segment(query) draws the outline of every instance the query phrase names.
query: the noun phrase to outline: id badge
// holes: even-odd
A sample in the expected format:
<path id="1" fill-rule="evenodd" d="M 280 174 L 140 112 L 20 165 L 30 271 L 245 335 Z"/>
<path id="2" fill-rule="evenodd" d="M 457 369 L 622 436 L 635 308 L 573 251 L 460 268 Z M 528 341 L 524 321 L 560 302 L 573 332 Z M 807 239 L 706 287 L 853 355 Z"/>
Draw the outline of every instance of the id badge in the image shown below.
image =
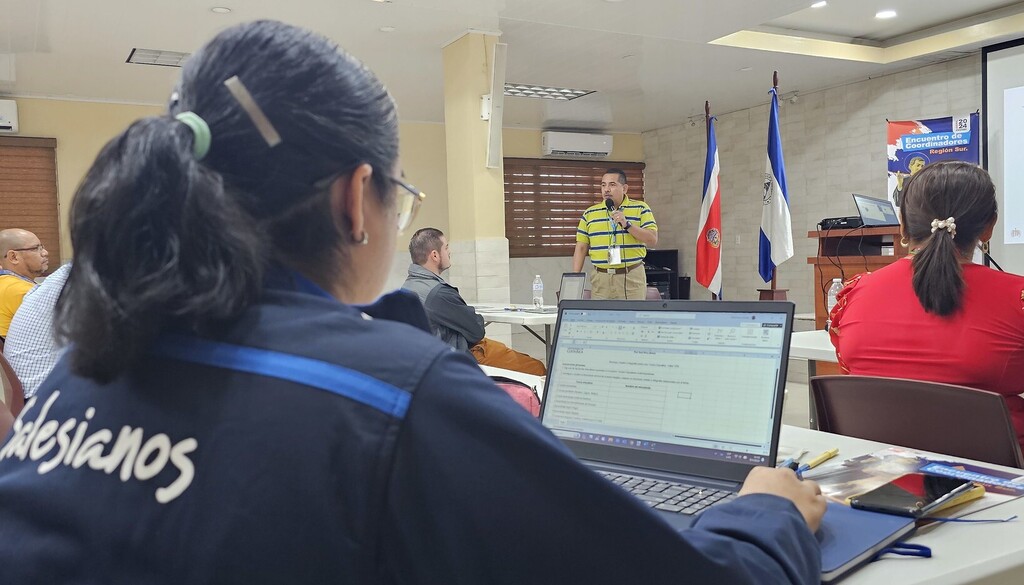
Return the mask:
<path id="1" fill-rule="evenodd" d="M 622 263 L 621 254 L 621 248 L 618 246 L 614 246 L 609 248 L 608 257 L 608 261 L 610 265 L 616 265 Z"/>

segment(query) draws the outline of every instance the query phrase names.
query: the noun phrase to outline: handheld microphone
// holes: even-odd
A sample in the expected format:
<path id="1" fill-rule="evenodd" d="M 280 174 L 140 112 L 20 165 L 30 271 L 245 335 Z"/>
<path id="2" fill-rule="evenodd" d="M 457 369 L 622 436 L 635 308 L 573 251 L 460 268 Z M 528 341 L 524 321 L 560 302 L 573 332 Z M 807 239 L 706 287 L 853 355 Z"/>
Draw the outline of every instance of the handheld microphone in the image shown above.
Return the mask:
<path id="1" fill-rule="evenodd" d="M 610 213 L 614 210 L 614 205 L 613 200 L 609 197 L 604 199 L 605 206 Z"/>

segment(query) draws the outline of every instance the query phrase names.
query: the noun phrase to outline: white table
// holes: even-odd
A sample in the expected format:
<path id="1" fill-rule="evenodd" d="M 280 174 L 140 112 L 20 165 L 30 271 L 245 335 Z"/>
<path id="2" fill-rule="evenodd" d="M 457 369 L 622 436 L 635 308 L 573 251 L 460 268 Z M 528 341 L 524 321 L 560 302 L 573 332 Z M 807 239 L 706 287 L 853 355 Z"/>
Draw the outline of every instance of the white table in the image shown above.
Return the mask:
<path id="1" fill-rule="evenodd" d="M 557 311 L 546 313 L 536 313 L 526 312 L 525 309 L 533 307 L 522 305 L 495 305 L 473 304 L 474 309 L 484 318 L 485 325 L 492 323 L 502 323 L 520 325 L 536 338 L 545 344 L 545 355 L 548 359 L 549 364 L 552 327 L 557 322 Z M 544 333 L 543 337 L 531 327 L 544 326 Z M 549 309 L 557 309 L 557 306 L 544 306 Z"/>
<path id="2" fill-rule="evenodd" d="M 815 331 L 794 332 L 791 337 L 790 352 L 790 358 L 799 358 L 808 360 L 808 378 L 816 376 L 816 361 L 839 363 L 827 330 L 813 330 Z M 817 428 L 817 422 L 816 409 L 808 380 L 809 422 L 810 428 Z"/>
<path id="3" fill-rule="evenodd" d="M 1024 497 L 994 507 L 988 508 L 968 517 L 973 518 L 1005 518 L 1016 514 L 1020 516 L 1019 520 L 1003 523 L 981 524 L 960 523 L 936 524 L 921 529 L 908 541 L 932 547 L 933 555 L 930 559 L 906 558 L 890 555 L 867 565 L 842 581 L 843 585 L 893 584 L 904 585 L 926 584 L 931 585 L 974 584 L 997 585 L 1019 585 L 1024 582 Z M 837 465 L 844 460 L 884 449 L 890 445 L 800 428 L 786 425 L 782 429 L 781 446 L 798 450 L 807 449 L 809 458 L 830 448 L 839 447 L 840 455 L 819 469 Z M 976 462 L 985 467 L 1012 471 L 1020 474 L 1019 470 Z"/>
<path id="4" fill-rule="evenodd" d="M 813 330 L 815 331 L 792 332 L 790 348 L 790 357 L 806 359 L 810 362 L 823 361 L 839 363 L 827 330 Z M 809 367 L 813 367 L 813 363 L 809 363 Z"/>

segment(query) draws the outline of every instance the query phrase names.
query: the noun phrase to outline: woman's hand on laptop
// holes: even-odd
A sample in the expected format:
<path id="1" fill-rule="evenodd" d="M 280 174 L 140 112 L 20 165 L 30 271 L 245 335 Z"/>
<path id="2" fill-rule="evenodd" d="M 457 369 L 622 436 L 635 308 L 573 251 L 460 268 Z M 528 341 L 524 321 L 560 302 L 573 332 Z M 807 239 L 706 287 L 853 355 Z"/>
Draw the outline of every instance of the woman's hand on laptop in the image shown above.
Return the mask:
<path id="1" fill-rule="evenodd" d="M 793 470 L 786 468 L 755 467 L 748 475 L 739 493 L 740 496 L 758 493 L 770 494 L 782 497 L 792 501 L 804 518 L 812 532 L 816 532 L 826 509 L 826 500 L 816 482 L 798 479 Z"/>

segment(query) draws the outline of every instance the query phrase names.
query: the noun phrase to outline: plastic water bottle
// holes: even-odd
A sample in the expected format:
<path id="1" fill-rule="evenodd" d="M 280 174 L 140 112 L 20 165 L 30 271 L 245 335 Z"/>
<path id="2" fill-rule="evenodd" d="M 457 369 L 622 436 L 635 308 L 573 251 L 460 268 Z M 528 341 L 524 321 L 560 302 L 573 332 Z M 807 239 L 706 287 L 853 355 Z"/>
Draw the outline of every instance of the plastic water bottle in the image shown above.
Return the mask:
<path id="1" fill-rule="evenodd" d="M 839 278 L 834 278 L 827 294 L 827 300 L 826 331 L 830 328 L 831 323 L 830 322 L 829 316 L 837 303 L 837 296 L 843 287 L 842 280 Z"/>
<path id="2" fill-rule="evenodd" d="M 540 274 L 536 275 L 532 285 L 533 295 L 533 304 L 535 308 L 542 308 L 543 304 L 543 290 L 544 286 Z"/>

